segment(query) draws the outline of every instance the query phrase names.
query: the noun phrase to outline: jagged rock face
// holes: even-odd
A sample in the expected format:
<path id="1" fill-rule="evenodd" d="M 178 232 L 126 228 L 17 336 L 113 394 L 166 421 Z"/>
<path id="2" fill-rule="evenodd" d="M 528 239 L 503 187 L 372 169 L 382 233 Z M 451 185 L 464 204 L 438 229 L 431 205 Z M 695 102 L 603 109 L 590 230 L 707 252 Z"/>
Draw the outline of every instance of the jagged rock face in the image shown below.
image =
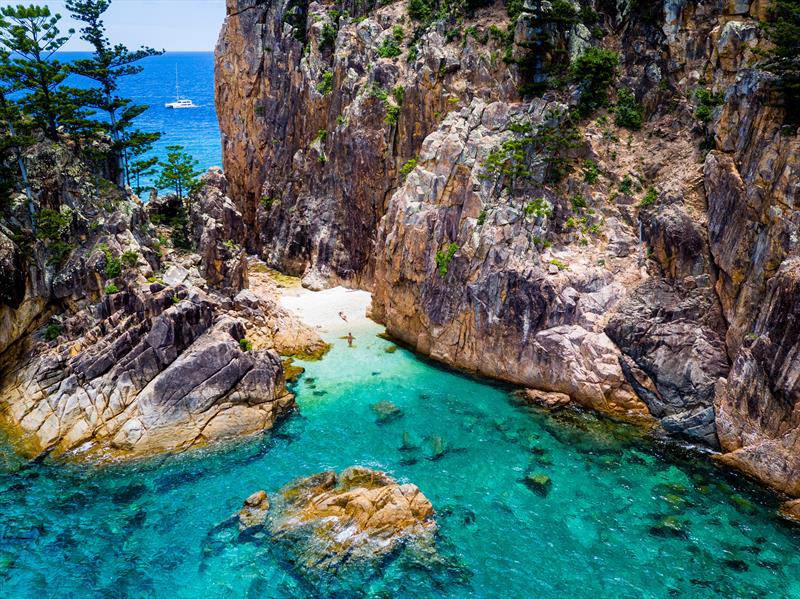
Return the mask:
<path id="1" fill-rule="evenodd" d="M 717 150 L 708 155 L 705 165 L 705 184 L 708 197 L 709 231 L 710 247 L 721 274 L 716 288 L 730 326 L 727 338 L 729 354 L 734 357 L 761 306 L 766 290 L 766 281 L 775 274 L 785 256 L 797 255 L 800 236 L 800 219 L 795 205 L 800 194 L 800 138 L 796 135 L 785 135 L 782 130 L 783 112 L 771 105 L 767 86 L 763 76 L 747 70 L 728 92 L 728 99 L 715 129 Z"/>
<path id="2" fill-rule="evenodd" d="M 487 154 L 507 137 L 508 124 L 521 116 L 522 107 L 496 103 L 488 105 L 476 100 L 467 108 L 449 115 L 438 131 L 425 139 L 418 165 L 392 199 L 380 230 L 372 314 L 386 324 L 388 332 L 434 358 L 458 367 L 548 391 L 562 392 L 596 409 L 641 413 L 644 409 L 625 380 L 619 364 L 620 352 L 603 331 L 605 315 L 625 297 L 627 287 L 641 280 L 635 260 L 619 259 L 600 242 L 584 250 L 568 248 L 557 253 L 536 246 L 537 219 L 525 215 L 524 206 L 492 195 L 493 184 L 482 175 Z M 553 107 L 543 104 L 531 110 L 542 122 Z M 632 236 L 633 231 L 616 219 L 617 237 Z M 449 247 L 458 249 L 445 269 L 440 264 Z M 568 268 L 561 270 L 550 263 L 557 256 Z M 597 267 L 598 256 L 605 256 L 604 266 Z"/>
<path id="3" fill-rule="evenodd" d="M 667 430 L 677 435 L 700 441 L 713 447 L 717 446 L 714 407 L 714 387 L 718 378 L 727 374 L 729 368 L 723 337 L 720 332 L 724 327 L 717 300 L 711 289 L 692 289 L 653 278 L 637 289 L 612 317 L 606 329 L 607 334 L 635 364 L 649 380 L 643 382 L 634 369 L 623 363 L 626 375 L 653 415 L 660 419 Z"/>
<path id="4" fill-rule="evenodd" d="M 245 239 L 245 230 L 241 214 L 227 194 L 227 181 L 222 171 L 217 168 L 211 168 L 204 176 L 201 182 L 204 186 L 197 200 L 193 205 L 191 217 L 194 237 L 197 241 L 197 251 L 201 258 L 200 273 L 207 283 L 230 295 L 234 295 L 248 286 L 246 253 L 238 243 Z"/>
<path id="5" fill-rule="evenodd" d="M 423 35 L 415 61 L 376 58 L 376 51 L 399 21 L 405 5 L 348 7 L 353 15 L 369 15 L 362 23 L 340 22 L 334 50 L 321 46 L 322 30 L 333 22 L 321 4 L 308 5 L 308 55 L 303 59 L 287 3 L 230 3 L 217 55 L 217 91 L 231 193 L 244 216 L 249 244 L 259 247 L 272 265 L 304 275 L 312 288 L 340 281 L 374 289 L 373 313 L 394 335 L 424 353 L 452 365 L 573 398 L 595 408 L 652 413 L 669 432 L 728 451 L 725 460 L 778 487 L 799 494 L 794 441 L 799 426 L 790 415 L 800 391 L 778 382 L 790 377 L 789 360 L 777 351 L 791 312 L 764 314 L 776 301 L 791 311 L 794 291 L 788 261 L 798 255 L 799 137 L 782 127 L 783 113 L 769 92 L 769 77 L 750 68 L 766 45 L 757 21 L 766 17 L 768 1 L 594 2 L 603 19 L 604 45 L 621 53 L 616 86 L 631 88 L 651 121 L 623 147 L 614 136 L 630 134 L 594 123 L 582 124 L 583 146 L 570 155 L 571 160 L 594 159 L 609 183 L 587 190 L 574 175 L 558 185 L 546 185 L 541 171 L 544 155 L 527 156 L 534 180 L 525 190 L 499 196 L 483 176 L 480 164 L 506 139 L 509 122 L 524 116 L 540 123 L 546 110 L 576 103 L 579 93 L 552 92 L 529 103 L 515 96 L 515 70 L 486 62 L 469 36 L 464 47 L 446 43 L 441 27 Z M 583 246 L 565 224 L 570 196 L 583 192 L 603 219 L 604 231 Z M 398 83 L 406 88 L 397 126 L 384 123 L 387 104 L 366 91 L 376 85 L 390 91 Z M 640 206 L 641 194 L 616 191 L 626 173 L 659 191 L 655 205 Z M 725 94 L 724 106 L 710 108 L 711 121 L 703 125 L 695 114 L 699 88 Z M 573 56 L 593 40 L 584 26 L 576 26 L 553 46 Z M 539 196 L 546 200 L 555 214 L 543 220 L 525 213 L 524 205 Z M 522 15 L 513 33 L 519 43 L 531 37 L 530 18 Z M 419 164 L 403 179 L 398 167 L 414 156 Z M 499 18 L 496 6 L 479 15 L 484 26 Z M 714 146 L 707 156 L 700 149 L 703 137 Z M 325 93 L 326 71 L 330 73 L 331 93 Z"/>
<path id="6" fill-rule="evenodd" d="M 728 377 L 718 383 L 716 401 L 718 434 L 724 451 L 723 460 L 794 496 L 800 496 L 800 365 L 798 358 L 800 346 L 800 260 L 794 258 L 784 262 L 776 276 L 769 281 L 766 296 L 752 330 L 746 336 Z"/>
<path id="7" fill-rule="evenodd" d="M 474 96 L 486 100 L 512 98 L 516 93 L 515 77 L 501 59 L 503 47 L 491 38 L 485 47 L 468 35 L 465 43 L 445 43 L 443 25 L 429 31 L 417 42 L 418 58 L 408 62 L 405 44 L 412 36 L 404 1 L 376 8 L 368 3 L 342 6 L 352 17 L 340 17 L 333 49 L 321 41 L 324 28 L 336 27 L 328 11 L 333 5 L 314 2 L 307 5 L 308 22 L 292 28 L 293 14 L 307 7 L 304 3 L 228 0 L 228 12 L 216 52 L 216 99 L 222 134 L 225 171 L 248 228 L 248 246 L 261 249 L 268 263 L 292 274 L 306 274 L 304 284 L 315 289 L 341 281 L 368 286 L 377 227 L 398 177 L 398 169 L 416 154 L 423 139 L 449 111 L 468 104 Z M 393 26 L 405 26 L 400 57 L 380 59 L 377 48 L 393 35 Z M 505 8 L 500 6 L 480 12 L 481 26 L 505 22 Z M 387 121 L 387 110 L 398 110 L 395 124 Z M 304 55 L 299 37 L 308 37 L 308 52 Z M 391 93 L 402 88 L 402 97 Z"/>
<path id="8" fill-rule="evenodd" d="M 172 289 L 156 283 L 105 297 L 92 316 L 82 311 L 66 323 L 66 332 L 55 347 L 48 347 L 35 337 L 27 339 L 27 359 L 12 364 L 4 379 L 0 400 L 5 407 L 5 417 L 26 453 L 35 455 L 49 450 L 59 454 L 76 449 L 106 457 L 129 457 L 179 449 L 217 439 L 267 428 L 293 405 L 293 398 L 284 388 L 281 363 L 277 355 L 269 351 L 243 352 L 238 341 L 246 334 L 242 323 L 229 317 L 218 317 L 220 307 L 210 298 L 183 288 Z"/>

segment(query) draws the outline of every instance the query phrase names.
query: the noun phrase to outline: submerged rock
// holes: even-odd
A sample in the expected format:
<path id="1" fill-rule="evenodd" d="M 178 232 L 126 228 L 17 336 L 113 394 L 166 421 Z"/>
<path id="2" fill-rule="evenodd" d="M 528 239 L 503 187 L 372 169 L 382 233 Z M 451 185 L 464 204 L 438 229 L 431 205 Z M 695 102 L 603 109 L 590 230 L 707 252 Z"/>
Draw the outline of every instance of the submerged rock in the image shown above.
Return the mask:
<path id="1" fill-rule="evenodd" d="M 270 508 L 270 504 L 266 493 L 263 489 L 254 493 L 246 499 L 242 508 L 238 513 L 239 529 L 241 531 L 264 525 Z"/>
<path id="2" fill-rule="evenodd" d="M 784 502 L 779 508 L 778 513 L 781 517 L 797 524 L 800 524 L 800 499 L 796 500 Z"/>
<path id="3" fill-rule="evenodd" d="M 391 402 L 383 400 L 371 406 L 372 411 L 377 415 L 376 422 L 379 424 L 386 424 L 402 417 L 403 413 L 401 409 Z"/>
<path id="4" fill-rule="evenodd" d="M 552 480 L 548 475 L 541 473 L 528 473 L 523 482 L 530 489 L 534 492 L 543 497 L 547 497 L 547 496 L 552 488 Z"/>

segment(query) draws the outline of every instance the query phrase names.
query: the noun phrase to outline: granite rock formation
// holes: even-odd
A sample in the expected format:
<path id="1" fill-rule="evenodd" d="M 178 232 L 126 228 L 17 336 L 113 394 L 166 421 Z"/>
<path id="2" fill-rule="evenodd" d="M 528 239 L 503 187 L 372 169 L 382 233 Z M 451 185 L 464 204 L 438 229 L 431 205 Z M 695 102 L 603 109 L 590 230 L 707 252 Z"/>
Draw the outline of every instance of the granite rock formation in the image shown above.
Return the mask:
<path id="1" fill-rule="evenodd" d="M 150 222 L 150 215 L 160 214 L 159 224 L 173 217 L 180 204 L 169 198 L 156 199 L 146 210 L 135 196 L 87 188 L 86 180 L 92 181 L 84 163 L 64 148 L 46 145 L 33 150 L 63 159 L 66 174 L 56 182 L 35 178 L 42 231 L 26 253 L 5 233 L 0 244 L 4 287 L 9 290 L 3 301 L 3 326 L 0 330 L 0 419 L 21 452 L 29 456 L 65 454 L 103 459 L 129 458 L 185 448 L 269 428 L 295 405 L 285 384 L 280 353 L 319 354 L 326 346 L 316 334 L 279 306 L 277 287 L 262 283 L 255 292 L 247 290 L 249 264 L 242 249 L 232 241 L 241 237 L 241 217 L 226 193 L 226 180 L 219 170 L 208 173 L 192 202 L 190 240 L 199 253 L 169 248 L 169 237 L 175 229 Z M 62 202 L 58 212 L 43 205 L 42 201 Z M 24 225 L 24 214 L 9 220 L 10 226 Z"/>
<path id="2" fill-rule="evenodd" d="M 651 414 L 669 434 L 723 450 L 725 460 L 784 491 L 800 492 L 793 456 L 798 426 L 790 414 L 800 392 L 791 385 L 792 261 L 797 255 L 798 135 L 786 128 L 768 76 L 754 67 L 766 43 L 758 21 L 766 17 L 768 2 L 572 2 L 577 19 L 562 15 L 543 27 L 532 4 L 510 16 L 500 3 L 464 14 L 460 30 L 449 16 L 426 25 L 408 19 L 405 1 L 384 6 L 231 0 L 217 51 L 217 96 L 231 196 L 244 217 L 246 244 L 278 268 L 303 276 L 305 285 L 316 288 L 340 283 L 374 290 L 373 314 L 394 336 L 444 363 L 535 388 L 535 393 L 558 392 L 591 407 L 634 415 Z M 542 92 L 530 87 L 562 57 L 575 58 L 592 45 L 618 52 L 615 92 L 627 87 L 643 111 L 645 127 L 631 131 L 618 126 L 613 92 L 611 110 L 576 121 L 570 114 L 587 90 L 574 82 Z M 548 50 L 530 60 L 529 50 L 545 37 Z M 399 56 L 385 52 L 398 26 Z M 512 31 L 504 40 L 491 32 Z M 553 168 L 571 170 L 553 178 Z"/>
<path id="3" fill-rule="evenodd" d="M 360 467 L 351 467 L 339 473 L 326 472 L 296 481 L 281 489 L 274 497 L 270 508 L 269 533 L 271 540 L 284 548 L 292 564 L 311 578 L 351 568 L 362 568 L 366 564 L 378 564 L 408 544 L 433 545 L 436 528 L 433 506 L 414 484 L 400 484 L 384 473 Z"/>

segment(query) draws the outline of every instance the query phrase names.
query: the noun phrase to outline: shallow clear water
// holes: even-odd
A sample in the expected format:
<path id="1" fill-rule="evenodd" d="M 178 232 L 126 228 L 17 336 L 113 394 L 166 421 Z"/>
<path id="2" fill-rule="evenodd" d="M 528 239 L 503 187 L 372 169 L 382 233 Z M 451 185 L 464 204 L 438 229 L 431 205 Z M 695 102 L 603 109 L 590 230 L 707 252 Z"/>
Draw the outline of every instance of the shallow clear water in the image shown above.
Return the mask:
<path id="1" fill-rule="evenodd" d="M 242 500 L 258 488 L 273 492 L 293 478 L 357 464 L 383 469 L 402 480 L 416 483 L 438 509 L 440 551 L 454 567 L 424 571 L 397 560 L 379 578 L 364 582 L 364 593 L 384 597 L 713 597 L 800 597 L 800 532 L 774 517 L 775 500 L 744 481 L 732 478 L 708 464 L 639 437 L 633 429 L 573 411 L 554 417 L 516 404 L 512 392 L 436 368 L 401 349 L 387 354 L 389 343 L 373 335 L 381 329 L 359 330 L 353 350 L 340 340 L 326 359 L 309 365 L 297 388 L 300 412 L 282 423 L 272 436 L 260 436 L 235 444 L 130 465 L 100 468 L 43 464 L 25 467 L 6 449 L 0 460 L 0 597 L 268 597 L 331 596 L 328 589 L 307 589 L 280 565 L 280 556 L 258 542 L 209 545 L 209 530 L 241 506 Z M 544 498 L 520 482 L 527 471 L 546 473 L 552 478 L 552 491 Z M 402 409 L 403 417 L 380 425 L 370 405 L 387 399 Z M 400 451 L 405 431 L 422 445 L 418 451 Z M 436 437 L 443 441 L 445 453 L 438 456 Z"/>

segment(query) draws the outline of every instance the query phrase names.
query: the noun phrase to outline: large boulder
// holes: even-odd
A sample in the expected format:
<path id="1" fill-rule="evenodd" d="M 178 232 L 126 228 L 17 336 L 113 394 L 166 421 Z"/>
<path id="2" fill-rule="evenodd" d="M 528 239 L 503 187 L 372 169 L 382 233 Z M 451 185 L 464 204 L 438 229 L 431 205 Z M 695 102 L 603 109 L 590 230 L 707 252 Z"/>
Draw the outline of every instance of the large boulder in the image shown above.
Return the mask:
<path id="1" fill-rule="evenodd" d="M 0 396 L 8 425 L 22 452 L 32 455 L 78 450 L 82 455 L 109 458 L 137 456 L 182 449 L 214 440 L 270 428 L 278 417 L 293 407 L 293 397 L 285 390 L 281 360 L 273 351 L 247 351 L 241 343 L 246 329 L 241 321 L 223 315 L 214 298 L 181 286 L 171 289 L 155 282 L 108 295 L 92 310 L 82 310 L 63 320 L 58 341 L 47 343 L 41 330 L 24 339 L 24 357 L 12 363 L 3 379 Z"/>
<path id="2" fill-rule="evenodd" d="M 635 364 L 635 369 L 622 362 L 625 374 L 653 415 L 660 419 L 669 432 L 717 447 L 714 407 L 714 388 L 718 378 L 727 374 L 729 368 L 723 334 L 724 324 L 716 297 L 711 289 L 688 288 L 676 282 L 670 283 L 661 279 L 651 279 L 636 290 L 611 318 L 605 330 L 608 335 Z"/>
<path id="3" fill-rule="evenodd" d="M 385 473 L 359 467 L 351 467 L 338 474 L 331 471 L 295 481 L 280 490 L 275 497 L 271 509 L 270 532 L 272 538 L 286 548 L 294 564 L 304 570 L 333 570 L 363 561 L 384 560 L 405 543 L 412 541 L 431 541 L 436 529 L 433 506 L 414 484 L 400 484 Z"/>

